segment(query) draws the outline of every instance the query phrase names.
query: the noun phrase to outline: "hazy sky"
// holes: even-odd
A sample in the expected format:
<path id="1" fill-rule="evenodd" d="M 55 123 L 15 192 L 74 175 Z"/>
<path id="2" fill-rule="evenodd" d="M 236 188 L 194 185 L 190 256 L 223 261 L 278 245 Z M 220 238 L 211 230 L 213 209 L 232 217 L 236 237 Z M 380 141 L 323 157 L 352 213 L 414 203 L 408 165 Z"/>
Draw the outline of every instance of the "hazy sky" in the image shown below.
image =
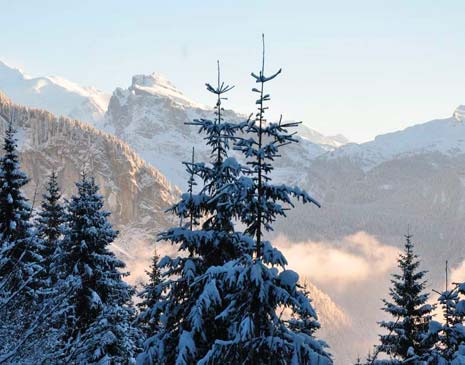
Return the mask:
<path id="1" fill-rule="evenodd" d="M 284 118 L 302 120 L 311 127 L 326 134 L 342 133 L 354 141 L 365 141 L 379 134 L 436 118 L 450 116 L 457 105 L 465 102 L 465 1 L 394 0 L 340 1 L 140 1 L 99 0 L 93 1 L 43 1 L 0 0 L 1 12 L 0 59 L 22 68 L 33 76 L 46 75 L 59 75 L 84 85 L 91 85 L 110 92 L 117 86 L 128 87 L 132 74 L 158 72 L 163 74 L 194 100 L 211 105 L 214 100 L 204 89 L 205 81 L 215 81 L 216 59 L 221 61 L 224 78 L 235 85 L 228 106 L 244 113 L 253 112 L 254 100 L 250 90 L 254 85 L 249 73 L 258 69 L 261 55 L 260 35 L 264 31 L 267 41 L 267 64 L 271 73 L 279 66 L 283 68 L 283 75 L 270 86 L 273 116 L 283 112 Z"/>

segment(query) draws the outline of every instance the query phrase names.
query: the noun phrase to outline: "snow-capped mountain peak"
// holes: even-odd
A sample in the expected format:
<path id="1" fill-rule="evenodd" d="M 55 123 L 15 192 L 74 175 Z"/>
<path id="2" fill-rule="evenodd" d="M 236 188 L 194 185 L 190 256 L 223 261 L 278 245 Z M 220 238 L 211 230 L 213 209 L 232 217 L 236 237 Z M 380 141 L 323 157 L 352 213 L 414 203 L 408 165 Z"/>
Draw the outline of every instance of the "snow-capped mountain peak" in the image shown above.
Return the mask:
<path id="1" fill-rule="evenodd" d="M 317 131 L 310 128 L 304 124 L 300 124 L 298 130 L 298 134 L 303 138 L 308 140 L 313 143 L 318 144 L 330 150 L 337 148 L 349 143 L 349 140 L 344 136 L 340 134 L 333 136 L 326 136 L 322 134 Z"/>
<path id="2" fill-rule="evenodd" d="M 453 116 L 456 120 L 460 122 L 464 122 L 465 120 L 465 105 L 459 105 L 455 110 L 453 114 Z"/>
<path id="3" fill-rule="evenodd" d="M 387 160 L 427 153 L 438 153 L 451 156 L 465 153 L 465 123 L 459 123 L 465 121 L 465 106 L 461 105 L 455 109 L 452 117 L 434 120 L 425 123 L 414 125 L 403 130 L 376 136 L 374 140 L 360 144 L 349 144 L 338 149 L 329 154 L 330 157 L 349 157 L 350 159 L 359 161 L 366 170 L 374 167 Z"/>
<path id="4" fill-rule="evenodd" d="M 11 66 L 5 62 L 1 60 L 0 61 L 0 81 L 10 79 L 11 81 L 27 77 L 27 76 L 21 69 Z"/>
<path id="5" fill-rule="evenodd" d="M 132 76 L 132 81 L 130 89 L 137 93 L 138 91 L 147 93 L 161 97 L 166 97 L 181 105 L 191 107 L 195 107 L 203 109 L 208 108 L 205 106 L 194 102 L 187 97 L 172 83 L 163 75 L 155 72 L 149 75 L 140 74 Z"/>
<path id="6" fill-rule="evenodd" d="M 32 77 L 28 75 L 18 68 L 13 67 L 0 60 L 0 90 L 6 94 L 15 102 L 29 106 L 46 109 L 56 114 L 67 116 L 89 122 L 94 123 L 102 118 L 107 108 L 110 97 L 110 95 L 106 93 L 91 87 L 83 87 L 75 83 L 58 76 Z"/>
<path id="7" fill-rule="evenodd" d="M 166 77 L 158 73 L 154 72 L 149 75 L 140 74 L 132 76 L 132 86 L 153 87 L 158 87 L 172 91 L 176 93 L 181 93 Z"/>

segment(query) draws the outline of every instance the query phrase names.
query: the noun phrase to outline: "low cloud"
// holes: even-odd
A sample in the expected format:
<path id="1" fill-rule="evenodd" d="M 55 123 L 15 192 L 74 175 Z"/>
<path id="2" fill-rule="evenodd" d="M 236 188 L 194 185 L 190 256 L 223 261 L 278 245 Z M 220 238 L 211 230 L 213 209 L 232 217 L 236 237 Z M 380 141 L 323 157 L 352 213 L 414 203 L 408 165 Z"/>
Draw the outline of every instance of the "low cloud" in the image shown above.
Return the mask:
<path id="1" fill-rule="evenodd" d="M 288 260 L 288 267 L 298 272 L 303 279 L 309 279 L 316 287 L 312 287 L 315 298 L 314 305 L 318 311 L 331 314 L 327 320 L 321 319 L 326 329 L 320 333 L 333 342 L 334 348 L 337 348 L 342 340 L 339 332 L 341 324 L 345 324 L 346 328 L 351 322 L 358 333 L 363 333 L 362 338 L 350 339 L 354 342 L 343 339 L 344 343 L 348 343 L 357 351 L 364 351 L 368 344 L 374 343 L 379 329 L 376 321 L 384 318 L 384 314 L 380 310 L 381 303 L 380 299 L 387 294 L 390 273 L 396 271 L 397 257 L 400 251 L 393 247 L 385 245 L 372 236 L 364 232 L 359 232 L 335 241 L 316 241 L 292 242 L 282 235 L 273 240 L 273 244 L 281 250 Z M 126 279 L 130 283 L 138 286 L 147 280 L 145 272 L 149 268 L 155 246 L 160 257 L 167 255 L 172 256 L 177 254 L 176 246 L 166 243 L 154 243 L 154 238 L 142 231 L 130 229 L 122 232 L 112 249 L 126 263 L 130 276 Z M 327 293 L 331 298 L 326 297 Z"/>
<path id="2" fill-rule="evenodd" d="M 281 250 L 287 259 L 290 267 L 311 280 L 321 286 L 341 286 L 356 282 L 371 281 L 380 275 L 384 276 L 395 267 L 399 250 L 391 246 L 385 245 L 372 236 L 364 232 L 359 232 L 337 241 L 316 241 L 292 242 L 282 235 L 274 240 L 275 245 Z"/>
<path id="3" fill-rule="evenodd" d="M 152 262 L 152 258 L 156 248 L 158 256 L 162 258 L 167 255 L 170 256 L 174 256 L 177 254 L 177 250 L 176 246 L 165 242 L 160 243 L 160 242 L 155 243 L 155 238 L 142 231 L 136 229 L 123 231 L 112 246 L 112 250 L 119 258 L 125 262 L 126 266 L 126 271 L 130 274 L 125 280 L 132 285 L 138 286 L 142 283 L 146 282 L 148 278 L 146 272 L 149 269 Z"/>
<path id="4" fill-rule="evenodd" d="M 273 240 L 273 244 L 282 251 L 289 263 L 288 267 L 298 272 L 302 277 L 306 277 L 319 286 L 325 288 L 330 287 L 344 292 L 347 284 L 371 284 L 382 277 L 385 282 L 388 273 L 392 272 L 395 268 L 399 250 L 391 246 L 385 245 L 372 236 L 364 232 L 359 232 L 336 241 L 315 241 L 293 242 L 289 240 L 284 236 L 280 236 Z M 176 247 L 168 243 L 154 243 L 153 237 L 141 232 L 131 230 L 122 233 L 118 240 L 113 246 L 113 250 L 127 265 L 126 269 L 130 274 L 126 280 L 132 284 L 139 284 L 147 279 L 145 271 L 149 269 L 155 246 L 160 257 L 167 255 L 172 256 L 177 254 Z"/>

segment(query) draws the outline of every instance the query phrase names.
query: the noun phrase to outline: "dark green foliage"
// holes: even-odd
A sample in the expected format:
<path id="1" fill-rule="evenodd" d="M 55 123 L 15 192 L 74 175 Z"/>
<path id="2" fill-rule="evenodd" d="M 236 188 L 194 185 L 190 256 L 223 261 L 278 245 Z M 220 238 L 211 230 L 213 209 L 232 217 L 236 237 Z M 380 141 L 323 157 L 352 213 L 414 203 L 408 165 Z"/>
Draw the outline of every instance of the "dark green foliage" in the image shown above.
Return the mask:
<path id="1" fill-rule="evenodd" d="M 429 327 L 432 317 L 433 306 L 427 303 L 429 295 L 425 293 L 426 282 L 424 278 L 426 271 L 419 271 L 419 262 L 418 257 L 414 252 L 414 247 L 411 235 L 406 235 L 406 240 L 403 253 L 399 257 L 398 263 L 401 273 L 393 275 L 392 286 L 390 293 L 391 301 L 384 300 L 384 306 L 383 310 L 392 315 L 393 320 L 380 322 L 380 326 L 388 331 L 388 333 L 380 336 L 381 346 L 380 344 L 378 350 L 397 360 L 402 360 L 412 358 L 427 358 L 433 346 L 433 341 L 428 340 L 428 333 Z"/>
<path id="2" fill-rule="evenodd" d="M 161 296 L 160 290 L 161 276 L 161 271 L 158 265 L 160 259 L 155 248 L 149 271 L 146 272 L 148 276 L 148 282 L 143 287 L 140 293 L 138 294 L 141 299 L 141 302 L 137 304 L 140 312 L 138 319 L 139 326 L 146 336 L 150 336 L 159 331 L 160 321 L 160 317 L 159 313 L 153 311 L 153 309 L 160 300 Z"/>

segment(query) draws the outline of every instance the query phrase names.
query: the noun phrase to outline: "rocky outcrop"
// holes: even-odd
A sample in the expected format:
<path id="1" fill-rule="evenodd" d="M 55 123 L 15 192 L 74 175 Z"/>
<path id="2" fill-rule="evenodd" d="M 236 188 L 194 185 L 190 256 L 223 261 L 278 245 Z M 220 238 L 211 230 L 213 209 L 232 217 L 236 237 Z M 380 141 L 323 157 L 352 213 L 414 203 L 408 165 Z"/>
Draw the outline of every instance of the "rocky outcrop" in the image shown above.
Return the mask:
<path id="1" fill-rule="evenodd" d="M 74 182 L 80 177 L 80 173 L 84 171 L 95 176 L 105 200 L 106 207 L 112 212 L 112 221 L 119 229 L 140 228 L 153 233 L 169 225 L 169 218 L 163 211 L 174 202 L 177 191 L 159 171 L 142 160 L 128 145 L 117 138 L 78 121 L 62 117 L 58 118 L 46 111 L 14 105 L 5 95 L 0 94 L 0 112 L 3 122 L 0 127 L 3 133 L 6 118 L 11 118 L 18 133 L 22 165 L 32 181 L 27 185 L 28 197 L 39 199 L 43 190 L 47 175 L 54 169 L 57 171 L 64 194 L 69 197 L 74 191 Z"/>

